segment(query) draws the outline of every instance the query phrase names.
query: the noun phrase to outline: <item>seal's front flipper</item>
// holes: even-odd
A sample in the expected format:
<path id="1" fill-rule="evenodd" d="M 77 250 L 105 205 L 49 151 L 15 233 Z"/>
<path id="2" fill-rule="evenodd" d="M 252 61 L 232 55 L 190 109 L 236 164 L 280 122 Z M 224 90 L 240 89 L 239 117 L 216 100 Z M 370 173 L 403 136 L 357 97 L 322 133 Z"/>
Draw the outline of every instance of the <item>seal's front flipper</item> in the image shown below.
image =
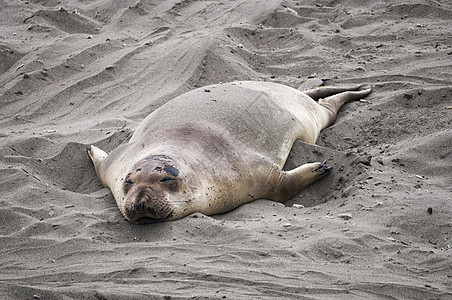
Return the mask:
<path id="1" fill-rule="evenodd" d="M 98 176 L 101 180 L 102 182 L 102 179 L 100 175 L 101 173 L 102 162 L 105 160 L 108 155 L 107 153 L 100 149 L 92 145 L 88 147 L 87 146 L 86 150 L 94 165 L 96 172 Z"/>
<path id="2" fill-rule="evenodd" d="M 321 173 L 322 176 L 329 174 L 333 169 L 333 167 L 330 167 L 326 165 L 325 164 L 326 161 L 325 161 L 319 165 L 313 172 L 316 172 Z"/>
<path id="3" fill-rule="evenodd" d="M 286 201 L 293 197 L 305 187 L 317 180 L 321 178 L 330 173 L 333 168 L 326 165 L 324 163 L 317 162 L 313 163 L 308 163 L 289 171 L 283 171 L 279 172 L 279 176 L 278 181 L 274 190 L 273 191 L 273 195 L 269 198 L 275 201 L 282 202 Z"/>

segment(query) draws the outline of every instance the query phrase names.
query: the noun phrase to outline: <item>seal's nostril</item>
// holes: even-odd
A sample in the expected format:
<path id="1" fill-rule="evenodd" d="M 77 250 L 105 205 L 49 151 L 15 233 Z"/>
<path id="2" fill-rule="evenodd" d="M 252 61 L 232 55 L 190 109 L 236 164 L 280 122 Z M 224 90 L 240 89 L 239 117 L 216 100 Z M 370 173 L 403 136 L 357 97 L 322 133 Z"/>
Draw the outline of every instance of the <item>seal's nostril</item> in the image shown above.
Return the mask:
<path id="1" fill-rule="evenodd" d="M 144 212 L 146 209 L 146 201 L 144 200 L 140 200 L 142 201 L 134 201 L 132 202 L 130 208 L 131 206 L 131 211 L 138 212 Z"/>
<path id="2" fill-rule="evenodd" d="M 150 207 L 148 207 L 147 210 L 151 215 L 156 215 L 156 212 L 154 208 Z"/>

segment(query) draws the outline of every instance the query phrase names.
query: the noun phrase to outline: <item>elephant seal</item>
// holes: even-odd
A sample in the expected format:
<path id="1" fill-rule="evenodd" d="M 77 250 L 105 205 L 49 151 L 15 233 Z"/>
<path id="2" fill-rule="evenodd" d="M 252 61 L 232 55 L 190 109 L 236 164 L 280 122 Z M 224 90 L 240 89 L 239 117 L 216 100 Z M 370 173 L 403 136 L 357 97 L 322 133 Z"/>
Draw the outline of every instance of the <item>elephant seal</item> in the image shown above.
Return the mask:
<path id="1" fill-rule="evenodd" d="M 370 89 L 359 90 L 360 85 L 352 88 L 324 87 L 303 92 L 284 85 L 265 82 L 242 81 L 208 86 L 190 91 L 169 101 L 146 117 L 138 127 L 128 143 L 120 146 L 108 154 L 94 146 L 86 148 L 102 184 L 110 189 L 122 214 L 131 222 L 139 224 L 175 220 L 196 212 L 208 215 L 225 213 L 243 204 L 262 198 L 282 202 L 291 198 L 303 188 L 329 173 L 333 169 L 320 162 L 308 163 L 289 171 L 282 170 L 295 139 L 314 144 L 321 130 L 334 122 L 337 112 L 344 103 L 364 97 L 370 93 Z"/>

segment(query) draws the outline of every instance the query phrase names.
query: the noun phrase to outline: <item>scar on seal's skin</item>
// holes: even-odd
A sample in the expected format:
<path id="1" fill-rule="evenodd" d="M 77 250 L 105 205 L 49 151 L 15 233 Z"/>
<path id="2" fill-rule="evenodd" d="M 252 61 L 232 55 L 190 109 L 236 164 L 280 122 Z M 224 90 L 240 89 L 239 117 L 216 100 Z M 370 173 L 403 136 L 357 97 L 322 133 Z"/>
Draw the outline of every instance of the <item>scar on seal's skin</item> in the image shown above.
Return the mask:
<path id="1" fill-rule="evenodd" d="M 145 159 L 148 160 L 155 160 L 160 161 L 167 160 L 171 160 L 170 156 L 164 155 L 159 154 L 161 155 L 151 155 L 146 157 Z"/>

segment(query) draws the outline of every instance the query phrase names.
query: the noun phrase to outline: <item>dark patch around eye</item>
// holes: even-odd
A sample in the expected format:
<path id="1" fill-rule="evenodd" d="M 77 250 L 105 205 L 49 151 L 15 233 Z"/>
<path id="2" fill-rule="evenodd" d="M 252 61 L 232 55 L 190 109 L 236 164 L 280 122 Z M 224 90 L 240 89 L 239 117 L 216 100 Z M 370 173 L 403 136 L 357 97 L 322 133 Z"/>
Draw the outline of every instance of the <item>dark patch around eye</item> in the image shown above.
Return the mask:
<path id="1" fill-rule="evenodd" d="M 143 169 L 139 168 L 135 171 L 137 172 L 142 171 L 142 170 Z"/>
<path id="2" fill-rule="evenodd" d="M 128 180 L 126 180 L 125 183 L 127 185 L 131 185 L 134 183 L 132 181 Z"/>
<path id="3" fill-rule="evenodd" d="M 164 171 L 168 174 L 173 176 L 176 177 L 179 175 L 179 170 L 177 168 L 170 166 L 165 166 Z"/>

